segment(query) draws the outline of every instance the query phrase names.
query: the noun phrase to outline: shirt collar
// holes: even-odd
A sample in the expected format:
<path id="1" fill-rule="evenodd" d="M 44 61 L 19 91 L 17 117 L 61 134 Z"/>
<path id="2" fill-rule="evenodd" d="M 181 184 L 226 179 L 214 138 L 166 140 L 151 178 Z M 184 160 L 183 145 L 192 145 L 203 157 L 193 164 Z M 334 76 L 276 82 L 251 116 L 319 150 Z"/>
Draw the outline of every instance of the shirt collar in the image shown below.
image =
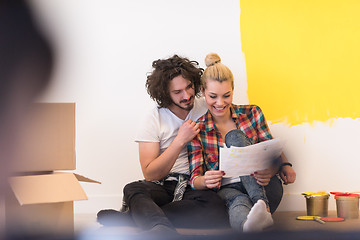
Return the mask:
<path id="1" fill-rule="evenodd" d="M 239 107 L 235 105 L 231 104 L 233 105 L 230 108 L 231 114 L 232 112 L 232 117 L 238 129 L 242 129 L 241 124 L 241 122 L 245 121 L 247 116 L 245 113 L 242 113 L 238 111 L 239 109 Z"/>
<path id="2" fill-rule="evenodd" d="M 235 123 L 239 117 L 235 110 L 234 111 L 234 106 L 235 105 L 231 104 L 230 109 L 231 116 L 233 119 Z"/>
<path id="3" fill-rule="evenodd" d="M 205 128 L 207 132 L 211 131 L 216 129 L 212 116 L 209 110 L 208 110 L 205 115 Z"/>

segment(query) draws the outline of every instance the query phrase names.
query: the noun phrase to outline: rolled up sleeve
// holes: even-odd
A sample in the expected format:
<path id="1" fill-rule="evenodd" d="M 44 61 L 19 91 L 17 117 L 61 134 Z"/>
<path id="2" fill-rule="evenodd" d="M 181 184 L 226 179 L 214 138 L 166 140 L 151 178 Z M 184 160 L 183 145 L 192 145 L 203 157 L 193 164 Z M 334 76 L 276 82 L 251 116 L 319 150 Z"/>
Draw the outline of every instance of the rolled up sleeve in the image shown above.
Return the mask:
<path id="1" fill-rule="evenodd" d="M 192 188 L 195 189 L 194 184 L 194 180 L 198 177 L 203 175 L 204 173 L 204 163 L 202 145 L 198 134 L 192 141 L 188 143 L 187 147 L 188 153 L 190 172 L 190 183 Z"/>

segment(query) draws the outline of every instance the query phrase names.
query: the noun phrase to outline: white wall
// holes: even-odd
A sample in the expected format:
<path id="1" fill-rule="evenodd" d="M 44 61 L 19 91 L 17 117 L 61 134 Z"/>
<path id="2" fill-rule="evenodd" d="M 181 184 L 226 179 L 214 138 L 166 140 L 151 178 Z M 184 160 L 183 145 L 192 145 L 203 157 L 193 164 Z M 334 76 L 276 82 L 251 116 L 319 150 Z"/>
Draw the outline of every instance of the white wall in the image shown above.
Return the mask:
<path id="1" fill-rule="evenodd" d="M 285 140 L 286 144 L 286 148 L 285 153 L 289 160 L 294 163 L 294 167 L 297 173 L 297 179 L 295 183 L 285 187 L 285 195 L 278 210 L 294 210 L 301 211 L 306 209 L 305 198 L 301 196 L 301 192 L 315 192 L 319 191 L 332 192 L 360 192 L 360 176 L 359 172 L 360 166 L 360 158 L 358 151 L 360 144 L 360 119 L 342 118 L 336 119 L 330 119 L 326 122 L 322 122 L 304 123 L 299 125 L 287 126 L 282 123 L 270 124 L 270 128 L 274 136 Z M 336 203 L 332 194 L 329 200 L 329 210 L 336 210 Z"/>
<path id="2" fill-rule="evenodd" d="M 153 1 L 142 0 L 138 1 L 98 0 L 33 0 L 34 5 L 41 15 L 40 22 L 49 30 L 50 36 L 56 44 L 58 59 L 52 82 L 47 92 L 40 100 L 52 102 L 76 102 L 76 133 L 77 173 L 99 180 L 102 184 L 82 184 L 90 200 L 76 203 L 76 212 L 89 212 L 94 213 L 104 208 L 119 208 L 121 203 L 122 189 L 126 183 L 142 178 L 138 155 L 137 145 L 133 140 L 140 121 L 144 114 L 154 106 L 145 89 L 146 73 L 150 71 L 152 61 L 161 58 L 165 58 L 177 54 L 199 62 L 204 67 L 204 59 L 207 53 L 216 51 L 222 58 L 224 63 L 232 69 L 236 79 L 236 102 L 247 103 L 245 66 L 240 44 L 240 8 L 238 0 L 222 2 L 214 0 L 180 1 L 157 0 Z"/>

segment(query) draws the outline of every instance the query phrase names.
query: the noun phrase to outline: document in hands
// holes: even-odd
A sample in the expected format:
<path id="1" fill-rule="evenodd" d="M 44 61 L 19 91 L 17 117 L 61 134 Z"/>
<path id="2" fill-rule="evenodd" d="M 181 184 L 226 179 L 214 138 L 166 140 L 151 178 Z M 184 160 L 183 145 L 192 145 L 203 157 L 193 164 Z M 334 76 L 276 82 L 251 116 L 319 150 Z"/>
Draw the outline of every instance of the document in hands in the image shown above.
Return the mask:
<path id="1" fill-rule="evenodd" d="M 256 171 L 263 170 L 267 168 L 281 155 L 283 148 L 282 142 L 278 139 L 272 139 L 266 141 L 244 147 L 233 147 L 233 146 L 229 148 L 225 147 L 220 149 L 220 158 L 219 169 L 225 172 L 227 174 L 223 178 L 228 178 L 249 175 Z"/>

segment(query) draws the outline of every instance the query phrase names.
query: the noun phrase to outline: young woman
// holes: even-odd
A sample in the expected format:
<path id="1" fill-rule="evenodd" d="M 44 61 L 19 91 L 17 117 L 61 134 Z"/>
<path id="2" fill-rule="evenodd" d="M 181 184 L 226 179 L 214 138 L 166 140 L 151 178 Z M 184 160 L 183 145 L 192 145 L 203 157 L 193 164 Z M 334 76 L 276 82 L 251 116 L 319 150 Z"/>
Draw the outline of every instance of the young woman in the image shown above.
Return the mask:
<path id="1" fill-rule="evenodd" d="M 232 105 L 234 85 L 234 80 L 231 72 L 221 61 L 220 56 L 212 53 L 207 55 L 205 62 L 207 67 L 202 75 L 202 91 L 209 111 L 198 120 L 200 132 L 188 145 L 192 187 L 196 189 L 218 189 L 218 193 L 226 202 L 229 212 L 230 224 L 235 231 L 260 231 L 273 224 L 270 210 L 271 208 L 264 187 L 273 181 L 281 182 L 274 174 L 279 173 L 285 184 L 294 183 L 296 175 L 292 167 L 283 154 L 280 159 L 280 164 L 276 164 L 272 168 L 256 172 L 249 176 L 223 179 L 225 173 L 218 170 L 219 164 L 219 148 L 225 145 L 245 146 L 272 139 L 270 132 L 261 109 L 255 105 Z M 281 183 L 277 188 L 265 189 L 269 191 L 274 190 L 278 199 L 277 204 L 281 201 L 282 189 Z"/>

